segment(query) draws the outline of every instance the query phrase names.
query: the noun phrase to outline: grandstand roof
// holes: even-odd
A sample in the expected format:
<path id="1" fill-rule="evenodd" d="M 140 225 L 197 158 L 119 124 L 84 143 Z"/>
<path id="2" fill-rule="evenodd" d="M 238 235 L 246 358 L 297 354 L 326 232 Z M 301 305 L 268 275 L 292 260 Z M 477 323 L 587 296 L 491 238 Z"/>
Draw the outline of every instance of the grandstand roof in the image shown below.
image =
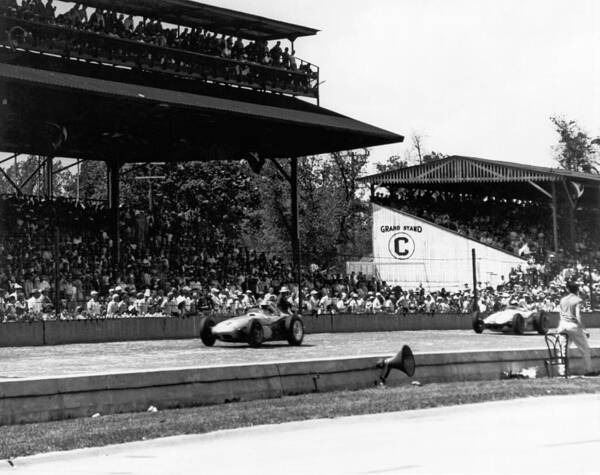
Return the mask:
<path id="1" fill-rule="evenodd" d="M 460 156 L 452 156 L 420 165 L 402 168 L 360 178 L 360 182 L 381 185 L 399 184 L 404 186 L 425 184 L 472 183 L 555 182 L 567 180 L 590 185 L 600 185 L 600 175 L 568 171 L 568 170 L 526 165 L 517 163 L 491 160 L 480 158 Z"/>
<path id="2" fill-rule="evenodd" d="M 254 40 L 259 39 L 267 40 L 276 39 L 294 39 L 301 37 L 315 35 L 319 30 L 241 12 L 187 0 L 84 0 L 84 5 L 101 8 L 164 21 L 169 23 L 196 28 L 203 28 L 215 32 L 228 34 Z"/>
<path id="3" fill-rule="evenodd" d="M 253 152 L 264 158 L 300 156 L 401 142 L 403 137 L 294 98 L 271 94 L 262 94 L 252 102 L 119 82 L 4 64 L 0 72 L 0 147 L 1 151 L 46 155 L 50 152 L 42 131 L 51 123 L 66 127 L 68 138 L 58 153 L 65 157 L 99 160 L 114 159 L 117 153 L 123 162 L 219 159 L 241 159 Z"/>
<path id="4" fill-rule="evenodd" d="M 377 186 L 395 186 L 435 190 L 457 193 L 466 193 L 538 200 L 543 194 L 549 197 L 551 191 L 547 185 L 553 183 L 576 183 L 585 187 L 600 188 L 600 175 L 567 171 L 567 170 L 543 167 L 464 156 L 452 156 L 420 165 L 393 170 L 360 178 L 359 181 Z M 586 194 L 585 199 L 593 200 L 590 194 Z M 496 184 L 502 186 L 490 186 L 490 184 Z"/>

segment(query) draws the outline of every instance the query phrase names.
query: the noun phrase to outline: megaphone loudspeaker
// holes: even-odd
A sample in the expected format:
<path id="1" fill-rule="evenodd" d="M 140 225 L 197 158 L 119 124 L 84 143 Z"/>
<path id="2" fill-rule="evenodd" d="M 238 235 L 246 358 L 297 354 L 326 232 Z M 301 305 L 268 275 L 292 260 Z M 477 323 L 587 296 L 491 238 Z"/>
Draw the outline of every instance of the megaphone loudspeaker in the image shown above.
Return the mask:
<path id="1" fill-rule="evenodd" d="M 393 357 L 378 361 L 377 367 L 382 369 L 380 380 L 384 385 L 392 369 L 397 369 L 405 373 L 407 376 L 412 377 L 415 373 L 416 364 L 415 363 L 415 359 L 412 350 L 408 345 L 404 345 L 401 351 Z"/>

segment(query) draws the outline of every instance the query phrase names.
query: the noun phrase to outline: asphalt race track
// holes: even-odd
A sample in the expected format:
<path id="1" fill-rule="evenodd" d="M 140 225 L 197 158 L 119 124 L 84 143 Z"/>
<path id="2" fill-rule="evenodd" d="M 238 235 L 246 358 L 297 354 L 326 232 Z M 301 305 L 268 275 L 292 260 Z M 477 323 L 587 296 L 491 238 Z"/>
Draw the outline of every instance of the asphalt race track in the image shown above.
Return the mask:
<path id="1" fill-rule="evenodd" d="M 349 475 L 398 474 L 598 474 L 597 454 L 600 447 L 600 398 L 597 394 L 525 399 L 385 414 L 301 422 L 218 432 L 203 435 L 181 436 L 93 449 L 28 457 L 14 460 L 13 467 L 0 463 L 0 472 L 35 475 L 58 474 L 112 475 L 149 475 L 209 473 L 213 475 L 238 474 L 252 475 L 307 474 Z"/>
<path id="2" fill-rule="evenodd" d="M 395 354 L 405 344 L 409 344 L 415 352 L 440 352 L 470 350 L 536 349 L 545 348 L 543 337 L 534 333 L 519 335 L 488 332 L 478 335 L 471 331 L 412 331 L 405 332 L 347 333 L 307 335 L 302 347 L 292 347 L 284 343 L 267 343 L 262 348 L 254 349 L 247 346 L 219 343 L 211 348 L 204 347 L 199 340 L 173 340 L 85 344 L 40 347 L 0 348 L 0 380 L 5 379 L 104 373 L 251 363 L 316 359 L 350 356 Z M 600 329 L 591 329 L 590 346 L 600 346 Z"/>

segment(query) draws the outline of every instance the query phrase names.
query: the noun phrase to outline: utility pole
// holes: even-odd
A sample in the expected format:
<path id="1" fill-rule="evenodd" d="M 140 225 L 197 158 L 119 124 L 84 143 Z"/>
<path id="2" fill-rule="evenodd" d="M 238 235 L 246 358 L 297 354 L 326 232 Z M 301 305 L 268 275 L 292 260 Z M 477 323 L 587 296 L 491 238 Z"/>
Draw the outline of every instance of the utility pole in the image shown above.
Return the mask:
<path id="1" fill-rule="evenodd" d="M 472 265 L 473 287 L 473 312 L 479 312 L 478 297 L 477 280 L 476 257 L 476 251 L 473 247 L 472 252 Z"/>
<path id="2" fill-rule="evenodd" d="M 167 177 L 163 175 L 164 176 L 143 176 L 135 177 L 135 180 L 146 181 L 147 181 L 149 186 L 148 191 L 148 197 L 149 211 L 153 211 L 153 203 L 152 186 L 152 182 L 155 180 L 163 180 Z"/>

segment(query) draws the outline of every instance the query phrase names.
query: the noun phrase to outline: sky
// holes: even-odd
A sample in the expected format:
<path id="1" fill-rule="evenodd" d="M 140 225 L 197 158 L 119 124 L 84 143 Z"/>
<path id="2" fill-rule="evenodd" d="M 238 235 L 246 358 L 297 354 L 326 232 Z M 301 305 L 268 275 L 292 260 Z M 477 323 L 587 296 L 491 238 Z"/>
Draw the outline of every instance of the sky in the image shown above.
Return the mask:
<path id="1" fill-rule="evenodd" d="M 410 135 L 417 134 L 424 138 L 425 150 L 555 167 L 553 148 L 559 139 L 549 118 L 556 115 L 575 121 L 592 136 L 600 136 L 600 0 L 293 0 L 203 0 L 207 3 L 319 29 L 317 36 L 299 39 L 296 43 L 297 56 L 321 67 L 321 105 L 354 118 L 406 136 L 405 143 L 372 149 L 372 162 L 382 162 L 392 155 L 405 155 L 411 148 Z M 59 2 L 59 10 L 73 5 Z"/>
<path id="2" fill-rule="evenodd" d="M 554 167 L 553 149 L 558 137 L 549 118 L 555 114 L 576 121 L 592 136 L 600 136 L 600 0 L 451 0 L 237 0 L 203 0 L 207 3 L 320 29 L 319 35 L 296 41 L 297 56 L 321 67 L 321 106 L 406 136 L 405 144 L 374 148 L 371 157 L 383 162 L 391 155 L 403 155 L 410 146 L 410 136 L 414 133 L 424 136 L 426 149 L 450 155 L 456 154 Z"/>

